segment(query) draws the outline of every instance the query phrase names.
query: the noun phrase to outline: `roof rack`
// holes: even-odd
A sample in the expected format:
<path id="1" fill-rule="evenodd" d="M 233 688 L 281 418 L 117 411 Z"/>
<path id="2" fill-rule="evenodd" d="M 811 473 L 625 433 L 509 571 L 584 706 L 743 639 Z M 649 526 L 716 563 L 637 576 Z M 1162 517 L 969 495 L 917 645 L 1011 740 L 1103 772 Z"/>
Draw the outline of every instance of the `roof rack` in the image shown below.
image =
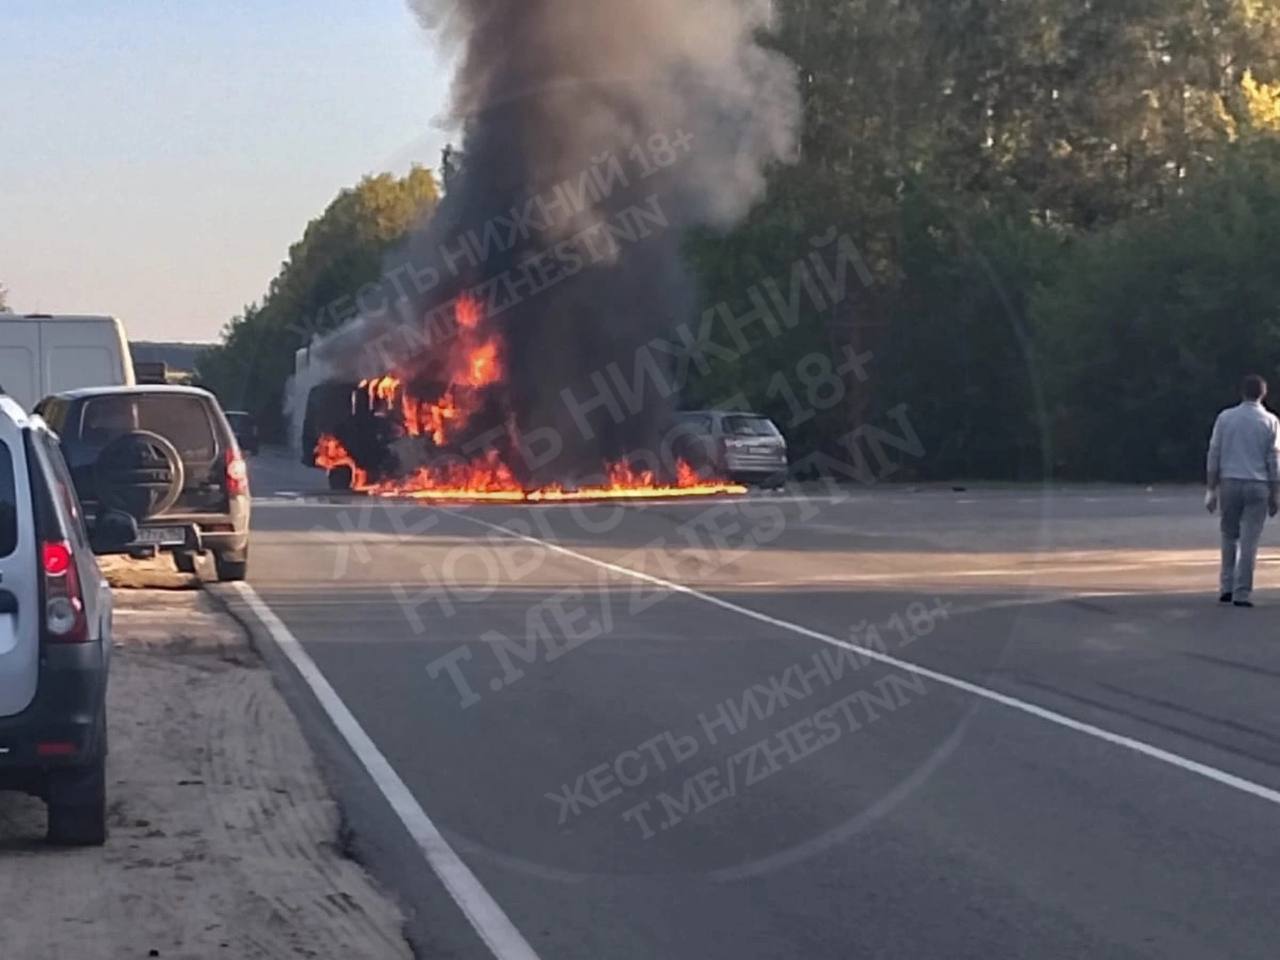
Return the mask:
<path id="1" fill-rule="evenodd" d="M 160 361 L 142 361 L 135 364 L 135 376 L 138 384 L 166 384 L 168 380 L 168 370 L 167 363 Z"/>

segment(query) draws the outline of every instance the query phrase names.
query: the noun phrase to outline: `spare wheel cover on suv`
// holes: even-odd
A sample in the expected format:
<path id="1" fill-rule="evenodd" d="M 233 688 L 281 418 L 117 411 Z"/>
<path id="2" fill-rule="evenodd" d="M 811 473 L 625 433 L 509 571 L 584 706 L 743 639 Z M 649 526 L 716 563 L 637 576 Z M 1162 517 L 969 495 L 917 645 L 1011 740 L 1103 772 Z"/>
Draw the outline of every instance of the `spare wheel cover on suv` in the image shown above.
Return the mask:
<path id="1" fill-rule="evenodd" d="M 101 507 L 105 510 L 122 510 L 140 521 L 164 512 L 175 504 L 182 491 L 185 478 L 183 462 L 173 444 L 161 435 L 148 431 L 136 431 L 116 437 L 104 447 L 94 464 L 95 484 Z"/>

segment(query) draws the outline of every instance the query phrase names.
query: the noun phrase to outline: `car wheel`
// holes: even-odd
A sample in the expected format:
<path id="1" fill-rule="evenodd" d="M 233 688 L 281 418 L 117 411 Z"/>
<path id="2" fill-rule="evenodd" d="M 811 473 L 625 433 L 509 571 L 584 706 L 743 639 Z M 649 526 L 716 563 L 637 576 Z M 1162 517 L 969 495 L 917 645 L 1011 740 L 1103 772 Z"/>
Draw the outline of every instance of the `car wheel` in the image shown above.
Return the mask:
<path id="1" fill-rule="evenodd" d="M 194 553 L 180 551 L 173 554 L 174 564 L 178 571 L 187 574 L 194 574 L 196 571 L 196 557 Z"/>
<path id="2" fill-rule="evenodd" d="M 69 846 L 101 846 L 107 838 L 105 775 L 105 749 L 95 761 L 84 767 L 55 770 L 48 775 L 47 796 L 46 800 L 48 815 L 47 839 L 50 844 Z"/>
<path id="3" fill-rule="evenodd" d="M 351 491 L 353 483 L 353 473 L 350 467 L 346 466 L 339 466 L 329 470 L 327 476 L 329 489 L 335 491 Z"/>
<path id="4" fill-rule="evenodd" d="M 235 560 L 223 554 L 215 553 L 214 560 L 217 579 L 222 582 L 242 581 L 246 579 L 248 559 L 246 555 L 243 559 Z"/>
<path id="5" fill-rule="evenodd" d="M 136 431 L 116 437 L 103 448 L 93 466 L 95 487 L 100 502 L 104 508 L 125 512 L 140 520 L 162 513 L 174 505 L 181 494 L 185 481 L 183 461 L 175 447 L 165 438 L 150 431 Z"/>

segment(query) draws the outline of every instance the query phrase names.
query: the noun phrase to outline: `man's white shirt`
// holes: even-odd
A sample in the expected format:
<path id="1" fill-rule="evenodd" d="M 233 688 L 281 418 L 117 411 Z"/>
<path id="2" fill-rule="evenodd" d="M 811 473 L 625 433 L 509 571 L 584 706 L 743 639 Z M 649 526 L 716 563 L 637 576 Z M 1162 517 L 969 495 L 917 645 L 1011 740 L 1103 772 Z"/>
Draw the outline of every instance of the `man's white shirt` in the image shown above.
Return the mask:
<path id="1" fill-rule="evenodd" d="M 1257 401 L 1244 401 L 1238 405 L 1222 411 L 1216 420 L 1210 442 L 1207 465 L 1210 476 L 1216 475 L 1223 479 L 1280 482 L 1280 420 Z"/>

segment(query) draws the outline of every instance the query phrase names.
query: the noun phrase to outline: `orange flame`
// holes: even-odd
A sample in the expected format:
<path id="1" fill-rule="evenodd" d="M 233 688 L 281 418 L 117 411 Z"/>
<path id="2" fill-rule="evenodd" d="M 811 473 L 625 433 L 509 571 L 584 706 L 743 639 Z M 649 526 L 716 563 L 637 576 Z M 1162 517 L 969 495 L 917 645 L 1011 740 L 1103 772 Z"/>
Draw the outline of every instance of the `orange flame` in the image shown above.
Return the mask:
<path id="1" fill-rule="evenodd" d="M 459 327 L 464 329 L 473 330 L 479 326 L 482 316 L 480 301 L 473 296 L 461 295 L 455 303 L 455 317 Z"/>
<path id="2" fill-rule="evenodd" d="M 704 480 L 689 463 L 678 462 L 675 482 L 661 484 L 652 471 L 634 469 L 625 464 L 608 465 L 605 482 L 573 488 L 558 485 L 526 490 L 494 450 L 468 463 L 446 463 L 422 468 L 407 477 L 373 483 L 336 438 L 326 435 L 320 439 L 315 454 L 316 465 L 324 468 L 347 467 L 352 470 L 352 490 L 381 497 L 402 497 L 438 501 L 562 502 L 573 501 L 689 497 L 744 494 L 747 488 L 732 483 Z"/>
<path id="3" fill-rule="evenodd" d="M 435 402 L 424 401 L 412 395 L 401 380 L 391 375 L 364 381 L 359 387 L 367 393 L 371 410 L 387 412 L 398 409 L 409 435 L 415 437 L 429 437 L 438 446 L 445 446 L 461 431 L 484 404 L 483 390 L 502 381 L 504 374 L 499 340 L 479 330 L 482 317 L 478 301 L 463 296 L 455 304 L 458 327 L 457 345 L 448 365 L 449 386 Z"/>
<path id="4" fill-rule="evenodd" d="M 495 449 L 469 462 L 451 462 L 425 467 L 406 477 L 374 483 L 335 436 L 322 436 L 315 450 L 315 465 L 327 469 L 350 468 L 353 490 L 379 496 L 399 496 L 435 500 L 488 500 L 526 502 L 744 494 L 745 486 L 705 479 L 688 463 L 679 462 L 674 482 L 664 484 L 652 471 L 638 470 L 622 463 L 606 465 L 604 482 L 570 489 L 559 485 L 526 491 Z M 478 301 L 464 296 L 455 302 L 458 336 L 446 366 L 450 384 L 433 403 L 413 396 L 400 379 L 390 374 L 360 383 L 373 413 L 398 414 L 409 437 L 429 438 L 436 447 L 447 447 L 486 404 L 488 388 L 501 382 L 505 375 L 500 338 L 482 329 L 483 315 Z M 508 410 L 508 430 L 515 431 L 514 418 Z"/>
<path id="5" fill-rule="evenodd" d="M 354 459 L 339 440 L 329 435 L 320 436 L 314 454 L 314 461 L 317 466 L 330 471 L 341 468 L 347 468 L 352 471 L 352 490 L 366 490 L 370 488 L 367 471 L 357 465 Z"/>
<path id="6" fill-rule="evenodd" d="M 401 387 L 401 382 L 396 378 L 390 375 L 364 382 L 371 406 L 376 406 L 380 400 L 385 406 L 390 404 Z"/>
<path id="7" fill-rule="evenodd" d="M 469 387 L 476 388 L 483 387 L 497 382 L 502 375 L 499 359 L 497 342 L 492 340 L 482 344 L 471 351 L 468 355 L 462 383 Z"/>

